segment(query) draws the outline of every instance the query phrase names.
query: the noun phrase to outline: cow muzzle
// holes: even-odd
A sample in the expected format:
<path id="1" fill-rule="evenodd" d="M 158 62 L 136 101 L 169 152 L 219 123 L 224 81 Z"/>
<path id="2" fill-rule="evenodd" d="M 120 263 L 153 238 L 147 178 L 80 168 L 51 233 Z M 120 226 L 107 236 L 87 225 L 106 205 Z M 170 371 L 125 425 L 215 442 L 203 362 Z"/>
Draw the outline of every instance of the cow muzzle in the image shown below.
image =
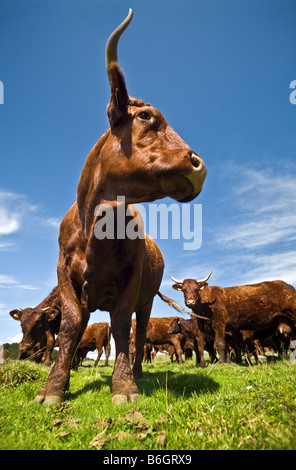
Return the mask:
<path id="1" fill-rule="evenodd" d="M 191 151 L 188 154 L 188 156 L 192 166 L 192 172 L 184 176 L 190 183 L 192 187 L 192 194 L 184 198 L 179 202 L 188 202 L 192 200 L 199 195 L 201 191 L 207 175 L 207 170 L 205 165 L 203 161 L 200 156 Z"/>
<path id="2" fill-rule="evenodd" d="M 21 350 L 19 352 L 19 360 L 25 360 L 29 358 L 30 357 L 30 353 L 25 349 Z"/>

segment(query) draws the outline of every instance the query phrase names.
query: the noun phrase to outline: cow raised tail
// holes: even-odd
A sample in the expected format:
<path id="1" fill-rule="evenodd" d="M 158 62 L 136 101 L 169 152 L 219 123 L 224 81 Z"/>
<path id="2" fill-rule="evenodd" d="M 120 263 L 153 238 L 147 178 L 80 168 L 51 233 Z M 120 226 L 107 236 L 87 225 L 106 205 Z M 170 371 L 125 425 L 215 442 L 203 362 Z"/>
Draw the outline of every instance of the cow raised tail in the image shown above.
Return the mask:
<path id="1" fill-rule="evenodd" d="M 201 319 L 208 320 L 208 318 L 198 315 L 191 311 L 191 312 L 182 307 L 175 301 L 166 296 L 159 291 L 158 290 L 157 294 L 161 299 L 171 307 L 178 311 L 179 313 L 183 314 L 183 312 L 184 312 L 190 315 Z"/>

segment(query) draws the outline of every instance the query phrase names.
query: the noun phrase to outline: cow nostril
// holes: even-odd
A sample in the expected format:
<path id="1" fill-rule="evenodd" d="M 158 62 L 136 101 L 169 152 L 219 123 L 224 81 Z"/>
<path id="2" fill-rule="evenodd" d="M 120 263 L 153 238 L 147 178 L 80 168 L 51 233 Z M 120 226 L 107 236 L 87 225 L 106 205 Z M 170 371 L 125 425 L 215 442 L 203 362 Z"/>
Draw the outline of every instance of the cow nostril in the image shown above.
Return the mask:
<path id="1" fill-rule="evenodd" d="M 193 166 L 198 169 L 199 168 L 201 168 L 203 164 L 201 158 L 197 155 L 192 152 L 190 152 L 190 159 Z"/>

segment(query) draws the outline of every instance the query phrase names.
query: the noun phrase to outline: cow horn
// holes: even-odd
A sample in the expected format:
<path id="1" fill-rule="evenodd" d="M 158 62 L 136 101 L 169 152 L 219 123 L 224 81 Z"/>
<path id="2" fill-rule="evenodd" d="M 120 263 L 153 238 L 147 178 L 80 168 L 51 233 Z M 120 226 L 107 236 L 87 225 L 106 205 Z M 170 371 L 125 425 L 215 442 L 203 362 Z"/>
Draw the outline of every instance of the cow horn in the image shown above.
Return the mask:
<path id="1" fill-rule="evenodd" d="M 197 284 L 198 283 L 206 282 L 210 277 L 213 271 L 212 269 L 211 271 L 208 275 L 208 277 L 207 275 L 204 279 L 200 280 L 196 280 Z"/>
<path id="2" fill-rule="evenodd" d="M 47 308 L 43 308 L 42 311 L 44 311 L 44 312 L 50 309 L 50 307 L 45 307 Z"/>
<path id="3" fill-rule="evenodd" d="M 174 278 L 169 274 L 169 275 L 173 281 L 174 282 L 178 284 L 183 284 L 183 280 L 178 280 Z"/>
<path id="4" fill-rule="evenodd" d="M 110 64 L 112 62 L 118 63 L 117 48 L 118 42 L 122 34 L 129 24 L 133 16 L 133 12 L 130 8 L 128 15 L 124 21 L 116 28 L 110 36 L 107 42 L 105 53 L 106 59 L 106 67 L 110 85 L 111 85 Z"/>

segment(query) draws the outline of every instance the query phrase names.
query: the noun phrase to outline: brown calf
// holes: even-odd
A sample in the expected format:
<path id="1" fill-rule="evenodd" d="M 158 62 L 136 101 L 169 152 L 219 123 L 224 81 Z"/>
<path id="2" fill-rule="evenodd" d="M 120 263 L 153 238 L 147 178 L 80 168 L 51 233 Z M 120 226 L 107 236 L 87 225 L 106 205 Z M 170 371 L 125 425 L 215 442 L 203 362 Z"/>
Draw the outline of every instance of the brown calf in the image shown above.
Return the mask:
<path id="1" fill-rule="evenodd" d="M 185 337 L 193 340 L 194 349 L 196 356 L 196 365 L 205 366 L 204 353 L 205 347 L 209 353 L 210 359 L 212 363 L 216 361 L 216 356 L 214 348 L 214 343 L 212 339 L 207 337 L 200 329 L 198 325 L 197 318 L 185 319 L 174 319 L 170 325 L 168 332 L 172 334 L 178 334 L 182 333 Z"/>
<path id="2" fill-rule="evenodd" d="M 108 361 L 110 353 L 110 344 L 111 330 L 110 326 L 108 322 L 100 322 L 102 323 L 97 323 L 87 326 L 85 330 L 81 340 L 73 358 L 72 367 L 77 368 L 79 364 L 81 364 L 83 360 L 86 356 L 89 351 L 93 351 L 97 350 L 98 354 L 97 358 L 94 364 L 94 368 L 97 366 L 104 349 L 105 353 L 105 366 L 108 366 Z"/>
<path id="3" fill-rule="evenodd" d="M 182 344 L 186 341 L 183 333 L 176 334 L 172 334 L 168 332 L 171 322 L 178 317 L 164 317 L 160 318 L 156 317 L 154 318 L 150 318 L 148 324 L 146 334 L 146 344 L 151 347 L 154 346 L 162 346 L 168 344 L 174 346 L 177 359 L 179 363 L 183 363 L 182 355 L 183 351 Z M 136 327 L 137 321 L 133 318 L 132 325 L 133 332 L 136 331 Z"/>

